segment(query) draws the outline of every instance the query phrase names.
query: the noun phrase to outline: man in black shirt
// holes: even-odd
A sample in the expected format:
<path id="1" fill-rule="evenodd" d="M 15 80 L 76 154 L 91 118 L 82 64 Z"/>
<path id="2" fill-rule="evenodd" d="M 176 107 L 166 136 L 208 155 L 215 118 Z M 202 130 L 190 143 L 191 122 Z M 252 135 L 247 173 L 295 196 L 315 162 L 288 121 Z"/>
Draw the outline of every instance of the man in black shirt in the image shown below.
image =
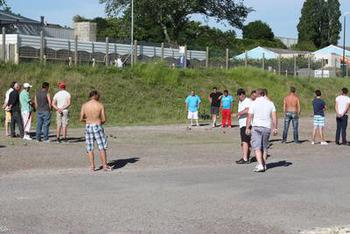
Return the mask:
<path id="1" fill-rule="evenodd" d="M 209 97 L 209 101 L 211 105 L 210 114 L 211 112 L 212 120 L 212 127 L 215 128 L 216 126 L 216 122 L 220 109 L 221 98 L 223 94 L 221 92 L 217 91 L 217 89 L 218 88 L 214 87 L 212 92 Z"/>
<path id="2" fill-rule="evenodd" d="M 19 92 L 21 88 L 20 84 L 18 83 L 17 82 L 14 86 L 14 90 L 10 93 L 8 105 L 9 108 L 12 116 L 10 125 L 11 133 L 11 137 L 16 137 L 15 131 L 15 127 L 17 123 L 19 129 L 21 138 L 25 137 L 24 136 L 23 122 L 22 120 L 20 106 Z"/>

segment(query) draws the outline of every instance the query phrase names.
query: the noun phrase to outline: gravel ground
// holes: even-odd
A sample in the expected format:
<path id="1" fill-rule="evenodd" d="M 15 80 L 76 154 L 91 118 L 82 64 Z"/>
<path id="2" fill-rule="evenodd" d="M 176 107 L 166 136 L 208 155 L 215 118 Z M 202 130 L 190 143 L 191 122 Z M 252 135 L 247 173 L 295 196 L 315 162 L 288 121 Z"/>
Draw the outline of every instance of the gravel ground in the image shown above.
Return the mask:
<path id="1" fill-rule="evenodd" d="M 303 118 L 301 122 L 301 140 L 306 141 L 300 145 L 280 143 L 279 136 L 272 138 L 269 162 L 269 170 L 261 174 L 252 173 L 255 164 L 245 165 L 237 165 L 233 162 L 240 158 L 239 130 L 237 127 L 224 131 L 218 128 L 213 130 L 207 125 L 188 131 L 184 125 L 111 128 L 106 129 L 109 139 L 108 159 L 115 168 L 113 172 L 106 173 L 101 171 L 93 173 L 88 172 L 81 129 L 74 129 L 70 131 L 71 138 L 68 144 L 23 142 L 0 137 L 0 233 L 294 233 L 303 232 L 322 233 L 326 230 L 342 230 L 350 224 L 350 155 L 348 146 L 337 146 L 333 143 L 327 146 L 311 145 L 309 141 L 311 118 Z M 329 115 L 326 135 L 328 140 L 334 140 L 335 122 Z"/>

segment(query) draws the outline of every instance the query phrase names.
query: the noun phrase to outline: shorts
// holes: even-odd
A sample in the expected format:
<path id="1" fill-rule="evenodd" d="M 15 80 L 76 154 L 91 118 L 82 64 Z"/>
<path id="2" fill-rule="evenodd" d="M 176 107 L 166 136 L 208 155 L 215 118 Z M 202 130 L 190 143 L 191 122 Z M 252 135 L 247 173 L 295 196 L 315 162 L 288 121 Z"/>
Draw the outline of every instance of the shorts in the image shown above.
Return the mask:
<path id="1" fill-rule="evenodd" d="M 220 111 L 220 108 L 216 106 L 211 106 L 210 111 L 211 115 L 218 115 Z"/>
<path id="2" fill-rule="evenodd" d="M 58 127 L 62 127 L 64 128 L 68 126 L 69 118 L 69 111 L 64 109 L 62 113 L 56 112 L 56 122 Z"/>
<path id="3" fill-rule="evenodd" d="M 253 127 L 252 130 L 252 149 L 255 150 L 262 150 L 266 151 L 268 148 L 269 144 L 269 140 L 271 133 L 271 129 L 263 127 Z"/>
<path id="4" fill-rule="evenodd" d="M 5 124 L 9 124 L 11 121 L 11 115 L 12 117 L 11 112 L 7 111 L 6 111 L 5 112 Z"/>
<path id="5" fill-rule="evenodd" d="M 314 115 L 314 127 L 324 127 L 325 125 L 325 117 L 323 116 L 318 115 Z"/>
<path id="6" fill-rule="evenodd" d="M 251 136 L 246 134 L 246 127 L 242 127 L 241 129 L 240 127 L 240 132 L 241 142 L 244 143 L 248 143 L 250 146 L 251 140 Z"/>
<path id="7" fill-rule="evenodd" d="M 198 111 L 194 112 L 188 111 L 188 119 L 191 119 L 198 120 Z"/>
<path id="8" fill-rule="evenodd" d="M 86 148 L 87 152 L 92 152 L 94 149 L 94 142 L 95 140 L 99 149 L 100 150 L 106 150 L 107 148 L 107 138 L 104 132 L 102 125 L 90 124 L 86 124 L 85 130 L 85 134 Z"/>

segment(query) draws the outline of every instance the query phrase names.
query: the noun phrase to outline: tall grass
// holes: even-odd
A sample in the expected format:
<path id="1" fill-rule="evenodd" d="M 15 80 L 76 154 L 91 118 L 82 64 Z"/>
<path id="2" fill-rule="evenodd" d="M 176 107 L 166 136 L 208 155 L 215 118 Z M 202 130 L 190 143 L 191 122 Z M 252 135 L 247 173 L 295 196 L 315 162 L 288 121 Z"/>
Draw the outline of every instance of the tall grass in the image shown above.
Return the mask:
<path id="1" fill-rule="evenodd" d="M 133 67 L 120 70 L 115 68 L 95 67 L 83 67 L 72 68 L 62 65 L 52 65 L 43 66 L 36 64 L 6 65 L 0 63 L 0 90 L 3 94 L 12 81 L 28 82 L 33 85 L 32 94 L 40 88 L 42 82 L 47 80 L 51 85 L 51 95 L 58 91 L 57 83 L 62 80 L 67 83 L 67 89 L 72 95 L 71 121 L 74 126 L 79 126 L 78 117 L 81 104 L 87 100 L 87 95 L 92 88 L 100 91 L 107 110 L 109 125 L 152 124 L 162 124 L 183 122 L 186 116 L 184 108 L 184 100 L 191 90 L 195 89 L 202 99 L 201 112 L 209 113 L 209 104 L 207 98 L 213 86 L 217 86 L 220 90 L 227 89 L 233 94 L 239 88 L 244 88 L 248 91 L 261 87 L 269 89 L 269 95 L 276 104 L 279 111 L 282 111 L 283 96 L 287 94 L 290 86 L 295 86 L 302 101 L 303 113 L 311 113 L 312 109 L 311 102 L 313 98 L 315 89 L 320 89 L 330 110 L 334 108 L 334 100 L 341 87 L 350 87 L 350 81 L 338 78 L 322 79 L 282 77 L 254 68 L 237 68 L 226 71 L 221 69 L 197 70 L 186 69 L 188 70 L 170 69 L 160 62 L 150 64 L 139 64 Z"/>

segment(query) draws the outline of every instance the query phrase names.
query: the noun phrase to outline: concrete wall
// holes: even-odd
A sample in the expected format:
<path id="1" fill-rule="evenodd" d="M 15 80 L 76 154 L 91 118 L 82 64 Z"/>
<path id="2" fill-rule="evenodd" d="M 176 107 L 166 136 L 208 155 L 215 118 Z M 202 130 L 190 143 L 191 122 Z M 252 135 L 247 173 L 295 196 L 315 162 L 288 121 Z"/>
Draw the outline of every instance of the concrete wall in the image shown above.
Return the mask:
<path id="1" fill-rule="evenodd" d="M 97 31 L 97 25 L 96 23 L 88 22 L 79 22 L 74 24 L 74 35 L 77 36 L 79 41 L 89 41 L 94 42 L 96 41 Z"/>

